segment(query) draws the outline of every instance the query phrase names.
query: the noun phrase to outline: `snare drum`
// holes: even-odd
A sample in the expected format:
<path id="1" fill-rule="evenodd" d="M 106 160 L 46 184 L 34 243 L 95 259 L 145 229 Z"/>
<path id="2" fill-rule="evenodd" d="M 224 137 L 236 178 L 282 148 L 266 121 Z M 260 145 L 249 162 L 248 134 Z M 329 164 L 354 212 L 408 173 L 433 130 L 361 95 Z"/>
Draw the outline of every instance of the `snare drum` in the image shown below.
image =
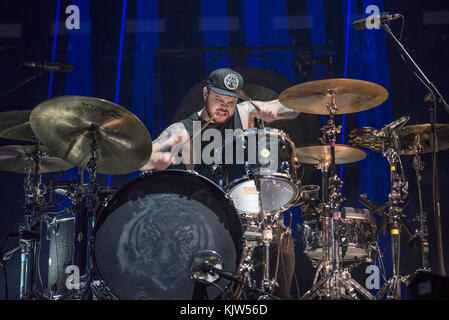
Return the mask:
<path id="1" fill-rule="evenodd" d="M 358 260 L 364 260 L 368 258 L 373 250 L 376 239 L 376 232 L 377 226 L 374 216 L 367 209 L 344 207 L 341 213 L 341 224 L 343 228 L 343 236 L 341 239 L 340 247 L 342 251 L 343 257 L 342 261 L 346 262 Z M 316 220 L 308 220 L 304 222 L 303 228 L 304 252 L 311 261 L 319 261 L 323 260 L 323 247 L 324 235 L 322 221 Z"/>
<path id="2" fill-rule="evenodd" d="M 286 133 L 277 129 L 266 127 L 262 129 L 254 128 L 236 133 L 230 138 L 226 139 L 221 150 L 223 163 L 227 164 L 230 160 L 236 162 L 231 166 L 225 166 L 226 175 L 225 189 L 232 199 L 237 210 L 242 218 L 253 218 L 258 216 L 260 211 L 259 194 L 254 176 L 258 176 L 260 183 L 260 198 L 263 210 L 267 213 L 275 213 L 287 210 L 298 196 L 299 190 L 297 175 L 297 165 L 295 161 L 295 148 L 294 144 Z M 233 153 L 231 158 L 227 153 L 230 149 Z"/>

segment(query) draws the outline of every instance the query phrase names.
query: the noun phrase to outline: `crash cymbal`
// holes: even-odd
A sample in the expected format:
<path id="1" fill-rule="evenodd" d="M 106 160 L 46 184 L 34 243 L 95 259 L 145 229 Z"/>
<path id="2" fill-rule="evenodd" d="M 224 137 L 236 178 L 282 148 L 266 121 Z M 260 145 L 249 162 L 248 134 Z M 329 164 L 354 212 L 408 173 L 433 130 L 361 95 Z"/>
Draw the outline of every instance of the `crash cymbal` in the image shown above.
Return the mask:
<path id="1" fill-rule="evenodd" d="M 30 125 L 29 118 L 32 110 L 25 110 L 23 111 L 8 111 L 0 113 L 0 137 L 3 138 L 15 140 L 28 141 L 32 141 L 33 132 Z"/>
<path id="2" fill-rule="evenodd" d="M 280 94 L 279 99 L 282 104 L 291 109 L 305 113 L 311 114 L 330 115 L 326 104 L 331 103 L 331 93 L 334 92 L 337 109 L 336 114 L 348 114 L 363 111 L 377 106 L 383 103 L 388 97 L 388 93 L 386 89 L 379 85 L 368 81 L 340 78 L 342 79 L 330 79 L 311 81 L 296 85 L 287 89 Z"/>
<path id="3" fill-rule="evenodd" d="M 428 124 L 420 124 L 405 126 L 398 129 L 396 131 L 400 139 L 401 149 L 403 149 L 403 154 L 408 155 L 415 155 L 414 146 L 419 140 L 422 147 L 421 153 L 428 153 L 432 152 L 432 142 L 431 133 L 432 131 L 431 124 L 427 123 Z M 449 124 L 436 124 L 437 137 L 438 141 L 438 151 L 444 150 L 449 148 Z"/>
<path id="4" fill-rule="evenodd" d="M 152 143 L 150 134 L 144 124 L 133 114 L 124 108 L 105 100 L 96 98 L 79 96 L 61 96 L 44 101 L 35 107 L 30 116 L 31 128 L 41 142 L 48 148 L 49 152 L 74 165 L 83 168 L 87 168 L 87 164 L 91 156 L 91 147 L 94 136 L 96 136 L 97 148 L 96 156 L 97 160 L 97 173 L 106 174 L 126 174 L 140 169 L 149 160 L 152 150 Z"/>
<path id="5" fill-rule="evenodd" d="M 296 148 L 296 155 L 300 163 L 307 164 L 314 164 L 314 165 L 325 162 L 330 163 L 331 161 L 331 151 L 329 145 L 319 144 L 312 145 L 307 145 Z M 345 164 L 360 161 L 366 157 L 366 153 L 362 150 L 358 148 L 346 145 L 336 144 L 335 147 L 335 164 Z"/>
<path id="6" fill-rule="evenodd" d="M 21 173 L 25 173 L 26 168 L 34 171 L 35 165 L 31 155 L 35 148 L 35 145 L 9 145 L 0 147 L 0 170 Z M 44 150 L 38 172 L 43 173 L 66 171 L 74 166 L 59 158 L 49 155 Z"/>

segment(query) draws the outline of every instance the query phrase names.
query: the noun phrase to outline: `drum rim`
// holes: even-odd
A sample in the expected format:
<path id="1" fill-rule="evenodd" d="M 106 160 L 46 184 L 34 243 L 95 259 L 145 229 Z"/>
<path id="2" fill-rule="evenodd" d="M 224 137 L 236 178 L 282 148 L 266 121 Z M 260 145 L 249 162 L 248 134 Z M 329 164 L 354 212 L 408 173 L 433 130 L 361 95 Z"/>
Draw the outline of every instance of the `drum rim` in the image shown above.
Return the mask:
<path id="1" fill-rule="evenodd" d="M 258 130 L 263 130 L 267 129 L 269 130 L 265 131 L 266 135 L 279 137 L 280 136 L 284 136 L 284 139 L 288 141 L 292 147 L 293 148 L 292 152 L 294 153 L 295 148 L 294 143 L 291 139 L 287 132 L 283 130 L 275 128 L 267 127 L 262 128 L 264 129 L 254 128 L 249 128 L 245 130 L 241 129 L 240 128 L 241 132 L 238 135 L 234 134 L 231 136 L 225 139 L 224 140 L 220 147 L 217 147 L 217 151 L 221 149 L 229 143 L 235 140 L 242 135 L 244 136 L 248 136 L 248 133 L 258 132 Z"/>
<path id="2" fill-rule="evenodd" d="M 91 251 L 90 256 L 92 263 L 93 270 L 104 286 L 111 292 L 114 297 L 117 297 L 117 294 L 105 280 L 100 271 L 97 259 L 97 251 L 96 246 L 97 232 L 105 220 L 113 211 L 104 211 L 114 204 L 120 194 L 133 185 L 149 177 L 157 175 L 163 175 L 164 173 L 186 175 L 195 177 L 215 186 L 215 190 L 217 190 L 222 194 L 224 199 L 228 202 L 228 207 L 234 210 L 236 218 L 234 222 L 238 222 L 239 230 L 232 230 L 235 232 L 239 232 L 238 241 L 240 243 L 233 241 L 236 252 L 236 271 L 241 263 L 241 258 L 243 254 L 243 235 L 244 233 L 241 220 L 232 200 L 226 192 L 215 183 L 209 179 L 201 175 L 197 172 L 193 170 L 167 169 L 166 170 L 148 171 L 143 172 L 142 174 L 126 183 L 112 194 L 111 196 L 104 200 L 96 210 L 95 223 L 92 233 L 92 238 L 90 244 Z M 231 238 L 234 239 L 234 238 L 231 233 Z"/>

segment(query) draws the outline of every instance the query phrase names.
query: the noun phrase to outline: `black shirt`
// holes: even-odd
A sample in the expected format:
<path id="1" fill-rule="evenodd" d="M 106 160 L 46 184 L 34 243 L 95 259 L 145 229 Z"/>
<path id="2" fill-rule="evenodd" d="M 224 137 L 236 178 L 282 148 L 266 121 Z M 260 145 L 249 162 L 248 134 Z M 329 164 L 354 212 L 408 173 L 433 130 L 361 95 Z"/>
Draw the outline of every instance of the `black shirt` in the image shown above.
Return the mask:
<path id="1" fill-rule="evenodd" d="M 207 129 L 211 129 L 213 128 L 219 130 L 223 139 L 224 139 L 225 135 L 225 130 L 228 129 L 236 130 L 237 129 L 243 129 L 241 119 L 237 107 L 235 109 L 234 115 L 224 123 L 218 124 L 214 123 L 210 123 L 203 129 L 203 133 Z M 181 123 L 184 125 L 191 138 L 194 134 L 193 129 L 193 125 L 194 121 L 201 121 L 201 126 L 205 124 L 208 121 L 203 120 L 196 112 L 188 117 L 179 121 Z M 212 165 L 202 163 L 196 164 L 194 170 L 211 180 L 217 182 Z M 201 141 L 201 154 L 202 154 L 204 147 L 210 143 L 210 141 Z M 184 164 L 179 165 L 171 167 L 185 170 L 186 168 Z"/>

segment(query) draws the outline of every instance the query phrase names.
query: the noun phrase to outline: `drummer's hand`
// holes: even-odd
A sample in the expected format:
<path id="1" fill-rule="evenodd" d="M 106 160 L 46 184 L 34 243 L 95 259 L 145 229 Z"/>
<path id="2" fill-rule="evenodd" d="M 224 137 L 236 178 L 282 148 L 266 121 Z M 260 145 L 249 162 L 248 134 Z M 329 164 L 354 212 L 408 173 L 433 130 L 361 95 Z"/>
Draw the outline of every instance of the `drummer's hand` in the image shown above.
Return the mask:
<path id="1" fill-rule="evenodd" d="M 259 118 L 265 122 L 269 123 L 274 121 L 277 120 L 277 115 L 275 110 L 270 108 L 266 108 L 268 109 L 261 109 L 259 113 Z"/>
<path id="2" fill-rule="evenodd" d="M 280 103 L 278 99 L 268 101 L 253 101 L 259 108 L 258 112 L 259 118 L 268 123 L 276 120 L 287 119 L 292 119 L 296 118 L 299 114 L 299 112 L 290 109 L 284 106 Z"/>
<path id="3" fill-rule="evenodd" d="M 140 169 L 140 171 L 153 170 L 163 170 L 167 168 L 174 163 L 174 158 L 172 153 L 168 152 L 156 152 L 152 154 L 150 159 L 146 165 Z"/>

